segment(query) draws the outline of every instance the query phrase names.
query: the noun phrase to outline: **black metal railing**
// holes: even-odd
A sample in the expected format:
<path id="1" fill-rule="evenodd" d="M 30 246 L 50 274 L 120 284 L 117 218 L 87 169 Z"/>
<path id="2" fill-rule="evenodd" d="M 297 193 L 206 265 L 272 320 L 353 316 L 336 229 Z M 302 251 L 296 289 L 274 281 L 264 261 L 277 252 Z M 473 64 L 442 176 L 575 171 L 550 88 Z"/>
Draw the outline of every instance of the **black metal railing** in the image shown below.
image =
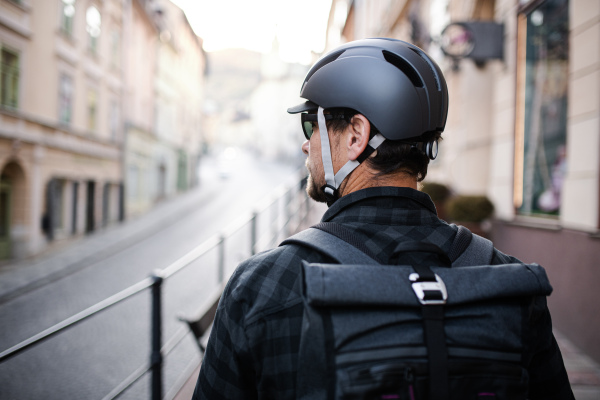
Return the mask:
<path id="1" fill-rule="evenodd" d="M 172 399 L 202 360 L 192 361 L 181 374 L 181 378 L 171 387 L 165 397 L 163 385 L 163 366 L 164 360 L 190 332 L 184 323 L 167 342 L 163 344 L 162 336 L 163 316 L 163 294 L 162 287 L 164 282 L 212 250 L 217 250 L 218 283 L 222 289 L 226 279 L 226 242 L 235 234 L 248 226 L 250 241 L 248 255 L 256 254 L 260 250 L 274 246 L 282 239 L 299 230 L 310 225 L 311 203 L 304 192 L 305 177 L 290 186 L 281 186 L 260 206 L 250 215 L 240 218 L 222 232 L 213 236 L 162 270 L 157 270 L 149 277 L 113 295 L 0 353 L 0 364 L 86 320 L 146 290 L 151 289 L 151 348 L 149 362 L 141 366 L 104 396 L 103 400 L 116 399 L 146 374 L 151 372 L 151 396 L 153 400 L 164 399 Z M 267 214 L 267 210 L 271 210 L 271 219 L 259 223 Z M 279 215 L 281 208 L 283 215 Z"/>

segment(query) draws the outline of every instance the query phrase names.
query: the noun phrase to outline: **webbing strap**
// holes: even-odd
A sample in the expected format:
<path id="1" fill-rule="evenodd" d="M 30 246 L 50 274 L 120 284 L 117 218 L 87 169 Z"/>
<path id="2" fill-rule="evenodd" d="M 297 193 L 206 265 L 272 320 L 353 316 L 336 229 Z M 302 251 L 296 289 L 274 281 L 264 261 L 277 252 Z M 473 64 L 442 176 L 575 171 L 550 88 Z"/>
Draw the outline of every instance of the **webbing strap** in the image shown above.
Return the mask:
<path id="1" fill-rule="evenodd" d="M 320 130 L 321 152 L 326 185 L 325 184 L 324 190 L 327 195 L 332 196 L 336 193 L 333 192 L 339 187 L 336 186 L 335 177 L 331 155 L 329 137 L 322 107 L 319 107 L 317 115 L 319 130 Z"/>
<path id="2" fill-rule="evenodd" d="M 335 189 L 337 189 L 347 176 L 355 169 L 371 154 L 386 140 L 381 134 L 378 133 L 369 140 L 367 147 L 363 153 L 355 160 L 349 160 L 335 175 L 334 179 L 336 183 Z M 363 156 L 367 153 L 365 158 Z"/>
<path id="3" fill-rule="evenodd" d="M 471 243 L 473 235 L 465 226 L 459 225 L 457 233 L 453 241 L 452 246 L 448 254 L 449 259 L 453 262 L 457 260 L 463 253 Z"/>
<path id="4" fill-rule="evenodd" d="M 448 255 L 452 262 L 452 266 L 459 267 L 491 264 L 494 253 L 494 247 L 491 241 L 478 235 L 472 234 L 465 226 L 458 226 L 458 231 L 453 241 L 452 246 Z"/>
<path id="5" fill-rule="evenodd" d="M 293 244 L 299 245 L 319 252 L 331 258 L 341 264 L 360 264 L 375 265 L 382 264 L 353 245 L 337 236 L 322 229 L 316 227 L 307 229 L 298 233 L 283 241 L 280 245 Z"/>
<path id="6" fill-rule="evenodd" d="M 425 344 L 427 348 L 428 357 L 429 379 L 429 399 L 438 400 L 447 400 L 449 396 L 448 371 L 448 353 L 444 329 L 444 309 L 442 304 L 423 304 L 421 308 L 423 319 L 423 325 Z M 412 267 L 418 275 L 418 282 L 428 281 L 429 282 L 436 282 L 436 276 L 428 266 L 417 265 Z M 441 293 L 433 291 L 425 291 L 425 298 L 429 298 L 432 300 L 441 300 Z"/>
<path id="7" fill-rule="evenodd" d="M 357 235 L 351 230 L 338 223 L 326 222 L 322 222 L 314 226 L 311 228 L 319 229 L 332 235 L 351 245 L 380 264 L 384 264 L 375 253 L 371 251 Z M 345 255 L 348 253 L 348 249 L 344 249 Z M 354 254 L 350 256 L 353 258 L 357 255 Z"/>
<path id="8" fill-rule="evenodd" d="M 448 353 L 444 331 L 444 311 L 442 305 L 424 305 L 421 307 L 423 318 L 425 342 L 428 354 L 429 380 L 429 399 L 438 400 L 447 400 L 449 396 L 448 371 Z"/>

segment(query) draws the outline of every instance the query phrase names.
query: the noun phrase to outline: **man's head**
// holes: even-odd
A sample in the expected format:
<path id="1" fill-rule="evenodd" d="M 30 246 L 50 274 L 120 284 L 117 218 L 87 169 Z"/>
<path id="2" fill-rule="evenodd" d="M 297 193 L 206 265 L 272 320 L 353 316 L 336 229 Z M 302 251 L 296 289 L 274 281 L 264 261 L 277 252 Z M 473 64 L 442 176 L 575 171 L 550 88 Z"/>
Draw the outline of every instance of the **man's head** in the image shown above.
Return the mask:
<path id="1" fill-rule="evenodd" d="M 445 125 L 448 106 L 447 86 L 440 69 L 422 50 L 408 43 L 391 39 L 366 39 L 346 44 L 325 55 L 311 68 L 306 77 L 300 95 L 306 99 L 305 103 L 287 110 L 291 113 L 306 113 L 311 115 L 302 117 L 305 133 L 313 127 L 320 127 L 318 146 L 322 157 L 321 174 L 324 178 L 313 176 L 313 184 L 324 184 L 313 191 L 321 194 L 317 200 L 335 200 L 338 189 L 347 176 L 365 160 L 370 168 L 376 172 L 376 178 L 400 172 L 421 181 L 427 173 L 427 163 L 437 154 L 437 142 Z M 313 160 L 311 176 L 318 172 L 318 163 Z M 334 165 L 334 161 L 345 158 L 347 162 L 342 165 Z M 309 142 L 313 147 L 310 152 L 315 153 L 316 139 Z M 354 158 L 354 152 L 361 149 L 362 153 Z M 308 154 L 307 142 L 302 148 Z M 315 155 L 309 155 L 308 164 Z M 328 135 L 320 135 L 327 130 Z"/>

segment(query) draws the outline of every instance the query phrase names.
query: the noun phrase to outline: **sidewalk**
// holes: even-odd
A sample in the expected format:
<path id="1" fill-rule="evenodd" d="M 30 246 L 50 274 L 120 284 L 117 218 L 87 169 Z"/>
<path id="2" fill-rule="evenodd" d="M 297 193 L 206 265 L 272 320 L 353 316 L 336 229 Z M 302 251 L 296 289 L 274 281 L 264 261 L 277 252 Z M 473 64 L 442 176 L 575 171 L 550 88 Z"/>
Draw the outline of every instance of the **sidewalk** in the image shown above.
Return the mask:
<path id="1" fill-rule="evenodd" d="M 185 193 L 161 203 L 142 216 L 98 230 L 87 236 L 70 239 L 56 243 L 48 249 L 40 254 L 33 257 L 0 265 L 0 304 L 89 266 L 138 242 L 156 233 L 165 227 L 182 218 L 205 201 L 209 201 L 211 196 L 219 187 L 212 182 L 202 182 L 199 186 Z"/>
<path id="2" fill-rule="evenodd" d="M 555 331 L 554 333 L 561 351 L 573 392 L 575 396 L 576 400 L 596 400 L 600 399 L 600 365 L 583 353 L 568 340 L 562 333 Z"/>

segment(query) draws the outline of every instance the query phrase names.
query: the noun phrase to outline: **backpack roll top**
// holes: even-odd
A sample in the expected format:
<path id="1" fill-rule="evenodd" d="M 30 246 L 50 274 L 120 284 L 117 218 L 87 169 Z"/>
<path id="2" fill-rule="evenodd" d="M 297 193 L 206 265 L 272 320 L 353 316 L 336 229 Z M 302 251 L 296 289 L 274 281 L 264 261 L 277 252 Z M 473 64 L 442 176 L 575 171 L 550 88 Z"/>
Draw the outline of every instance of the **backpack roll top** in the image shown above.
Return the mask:
<path id="1" fill-rule="evenodd" d="M 420 306 L 409 277 L 414 271 L 411 266 L 393 265 L 351 265 L 329 264 L 310 264 L 303 262 L 305 299 L 312 306 Z M 448 295 L 446 305 L 450 306 L 510 297 L 531 296 L 547 296 L 551 294 L 552 289 L 544 268 L 537 264 L 507 264 L 494 266 L 476 266 L 447 268 L 441 267 L 431 267 L 431 269 L 445 284 Z"/>

